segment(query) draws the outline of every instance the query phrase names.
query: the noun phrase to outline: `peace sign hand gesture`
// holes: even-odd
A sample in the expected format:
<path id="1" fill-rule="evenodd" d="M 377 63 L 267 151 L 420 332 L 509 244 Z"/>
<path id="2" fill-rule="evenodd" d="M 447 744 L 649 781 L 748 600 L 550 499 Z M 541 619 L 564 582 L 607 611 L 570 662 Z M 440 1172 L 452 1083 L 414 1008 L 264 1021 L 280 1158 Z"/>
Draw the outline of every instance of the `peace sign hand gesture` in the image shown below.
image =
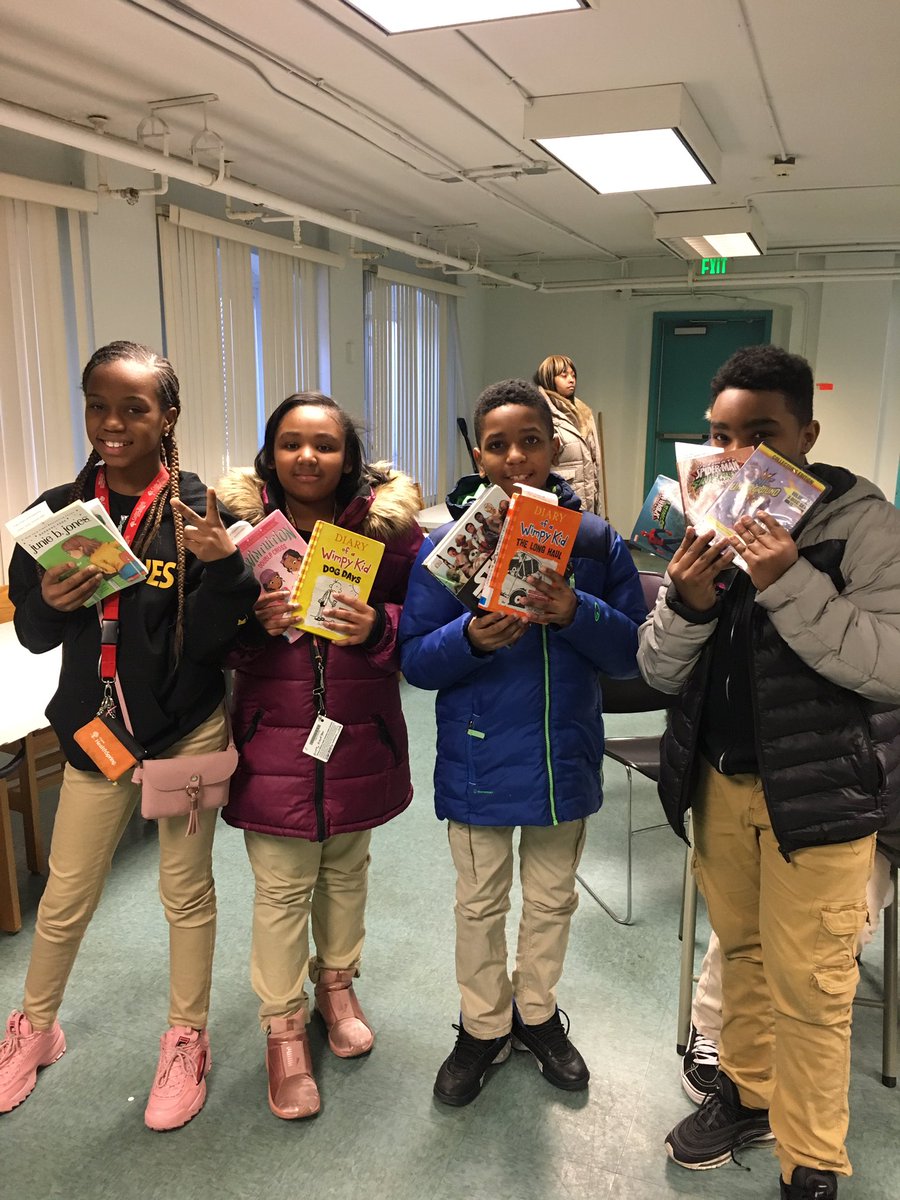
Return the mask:
<path id="1" fill-rule="evenodd" d="M 206 515 L 202 517 L 180 500 L 174 498 L 171 502 L 172 508 L 180 513 L 184 520 L 185 547 L 200 560 L 207 563 L 223 559 L 233 554 L 236 548 L 223 524 L 217 507 L 215 490 L 207 487 L 207 498 Z"/>

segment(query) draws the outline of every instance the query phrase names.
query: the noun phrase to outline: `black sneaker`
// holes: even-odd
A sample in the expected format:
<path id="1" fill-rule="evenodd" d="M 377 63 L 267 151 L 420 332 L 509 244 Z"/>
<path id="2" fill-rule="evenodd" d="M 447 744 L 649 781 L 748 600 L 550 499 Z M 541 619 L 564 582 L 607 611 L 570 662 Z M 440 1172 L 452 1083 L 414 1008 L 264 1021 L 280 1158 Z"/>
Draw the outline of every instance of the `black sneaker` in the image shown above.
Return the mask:
<path id="1" fill-rule="evenodd" d="M 837 1179 L 833 1172 L 803 1167 L 795 1167 L 790 1184 L 785 1183 L 782 1177 L 780 1183 L 782 1200 L 837 1200 Z"/>
<path id="2" fill-rule="evenodd" d="M 720 1071 L 716 1091 L 706 1098 L 699 1109 L 680 1122 L 665 1139 L 668 1154 L 679 1166 L 696 1170 L 712 1169 L 729 1161 L 736 1149 L 775 1140 L 769 1124 L 768 1110 L 745 1107 L 741 1104 L 738 1089 L 731 1079 Z"/>
<path id="3" fill-rule="evenodd" d="M 510 1055 L 509 1034 L 499 1038 L 484 1040 L 475 1038 L 466 1031 L 460 1019 L 460 1024 L 452 1026 L 458 1030 L 457 1041 L 453 1051 L 442 1065 L 438 1073 L 433 1090 L 436 1098 L 447 1105 L 460 1106 L 468 1104 L 478 1096 L 487 1070 L 493 1064 L 503 1063 Z"/>
<path id="4" fill-rule="evenodd" d="M 545 1022 L 535 1025 L 524 1025 L 514 1003 L 513 1009 L 512 1046 L 518 1050 L 528 1050 L 534 1055 L 546 1079 L 555 1086 L 564 1090 L 575 1091 L 587 1088 L 591 1073 L 581 1055 L 568 1038 L 569 1022 L 567 1014 L 565 1030 L 561 1022 L 559 1009 Z"/>
<path id="5" fill-rule="evenodd" d="M 719 1073 L 719 1061 L 717 1044 L 702 1034 L 692 1025 L 688 1044 L 682 1060 L 681 1075 L 682 1087 L 691 1100 L 699 1105 L 716 1090 Z"/>

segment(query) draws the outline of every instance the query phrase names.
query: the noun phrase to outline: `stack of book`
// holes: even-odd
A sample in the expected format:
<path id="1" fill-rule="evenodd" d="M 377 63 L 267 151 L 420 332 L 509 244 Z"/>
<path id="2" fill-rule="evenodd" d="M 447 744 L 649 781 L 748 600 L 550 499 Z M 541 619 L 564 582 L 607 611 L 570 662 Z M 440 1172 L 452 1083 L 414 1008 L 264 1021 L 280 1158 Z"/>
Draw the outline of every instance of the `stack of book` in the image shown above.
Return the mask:
<path id="1" fill-rule="evenodd" d="M 802 523 L 827 492 L 828 486 L 763 443 L 756 447 L 727 452 L 715 447 L 676 443 L 678 481 L 659 475 L 645 501 L 632 532 L 630 544 L 670 560 L 683 539 L 687 525 L 692 525 L 699 534 L 714 530 L 713 545 L 739 535 L 736 526 L 740 518 L 765 512 L 795 536 Z M 746 571 L 746 562 L 737 554 L 734 563 Z"/>
<path id="2" fill-rule="evenodd" d="M 423 565 L 473 613 L 486 610 L 512 614 L 529 615 L 528 594 L 533 587 L 532 580 L 543 568 L 564 575 L 581 520 L 581 513 L 560 507 L 554 494 L 538 489 L 523 487 L 509 497 L 496 485 L 486 489 L 423 561 Z"/>

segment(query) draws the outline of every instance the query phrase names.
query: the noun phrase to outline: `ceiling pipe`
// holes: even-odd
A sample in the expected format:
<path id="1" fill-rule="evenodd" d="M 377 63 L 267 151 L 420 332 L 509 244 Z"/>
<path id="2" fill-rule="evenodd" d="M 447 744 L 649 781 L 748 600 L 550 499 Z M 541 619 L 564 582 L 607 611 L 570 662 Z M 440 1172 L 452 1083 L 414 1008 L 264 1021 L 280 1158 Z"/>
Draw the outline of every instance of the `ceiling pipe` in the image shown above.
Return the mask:
<path id="1" fill-rule="evenodd" d="M 646 289 L 656 291 L 691 292 L 701 291 L 712 293 L 731 287 L 747 288 L 792 286 L 805 282 L 867 282 L 877 280 L 900 279 L 900 266 L 886 267 L 809 270 L 759 273 L 747 273 L 706 278 L 641 277 L 629 276 L 611 280 L 596 280 L 544 282 L 538 290 L 547 293 L 571 293 L 585 291 L 639 292 Z"/>
<path id="2" fill-rule="evenodd" d="M 169 177 L 257 205 L 261 205 L 352 237 L 358 237 L 411 257 L 429 261 L 449 269 L 450 273 L 471 274 L 505 285 L 536 291 L 539 285 L 497 273 L 464 259 L 454 257 L 370 227 L 358 224 L 231 177 L 222 177 L 218 168 L 212 169 L 133 143 L 108 133 L 99 134 L 92 129 L 0 98 L 0 125 L 157 174 L 166 173 Z"/>

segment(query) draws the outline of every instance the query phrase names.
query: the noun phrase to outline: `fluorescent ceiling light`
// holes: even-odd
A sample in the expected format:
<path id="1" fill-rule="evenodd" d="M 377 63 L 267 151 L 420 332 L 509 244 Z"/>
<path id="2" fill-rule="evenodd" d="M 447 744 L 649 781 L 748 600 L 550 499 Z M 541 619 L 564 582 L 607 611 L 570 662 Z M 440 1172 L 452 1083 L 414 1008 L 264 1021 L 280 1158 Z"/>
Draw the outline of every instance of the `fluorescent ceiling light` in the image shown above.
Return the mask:
<path id="1" fill-rule="evenodd" d="M 525 114 L 525 134 L 598 192 L 609 193 L 704 185 L 715 182 L 720 162 L 720 152 L 683 84 L 674 84 L 642 88 L 535 98 Z"/>
<path id="2" fill-rule="evenodd" d="M 589 0 L 344 0 L 348 5 L 373 21 L 388 33 L 397 33 L 518 17 L 563 12 L 586 8 Z"/>
<path id="3" fill-rule="evenodd" d="M 758 256 L 765 254 L 767 246 L 764 230 L 756 212 L 745 207 L 659 214 L 654 221 L 654 237 L 680 257 L 687 259 L 698 258 Z"/>

